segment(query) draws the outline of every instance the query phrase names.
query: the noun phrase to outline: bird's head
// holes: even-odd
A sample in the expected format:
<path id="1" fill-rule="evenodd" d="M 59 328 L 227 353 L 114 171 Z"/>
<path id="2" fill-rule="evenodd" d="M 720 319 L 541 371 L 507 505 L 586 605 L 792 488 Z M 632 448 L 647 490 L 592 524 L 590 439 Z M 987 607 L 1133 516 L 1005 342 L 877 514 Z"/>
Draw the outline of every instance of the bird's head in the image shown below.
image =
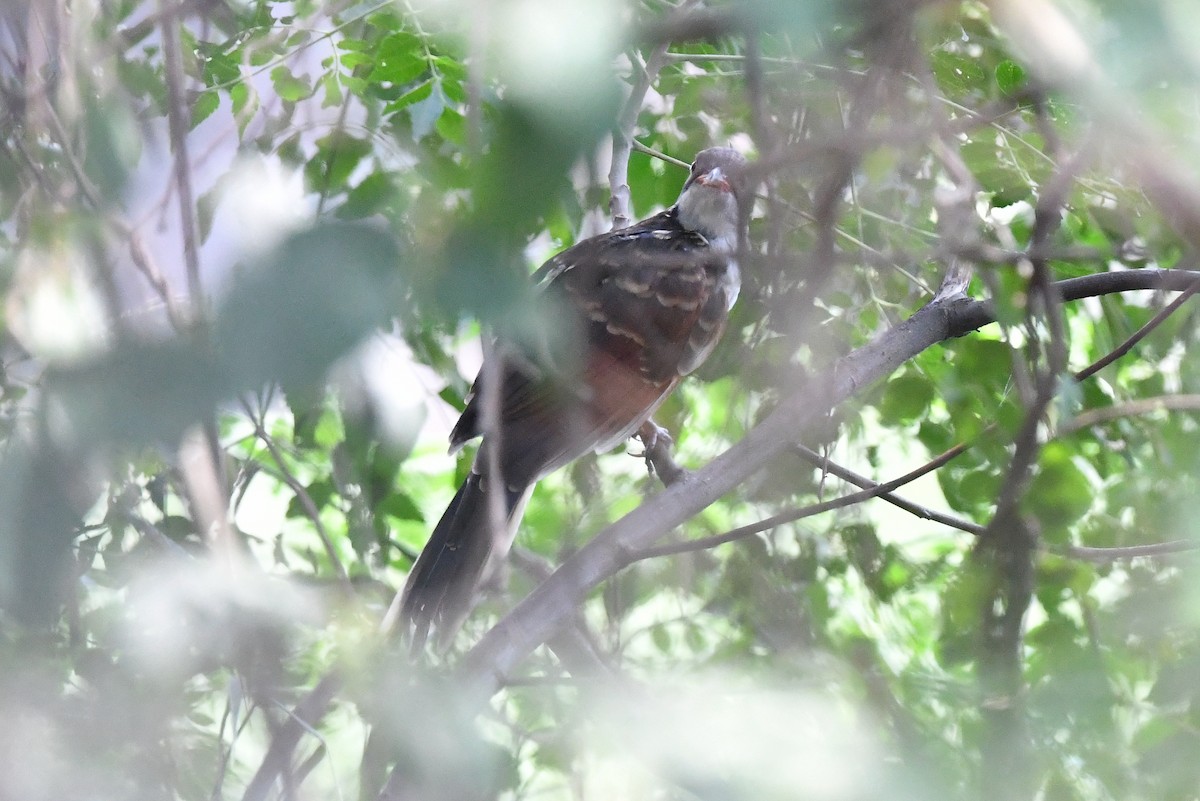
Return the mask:
<path id="1" fill-rule="evenodd" d="M 690 175 L 682 190 L 676 205 L 680 222 L 684 228 L 702 234 L 714 248 L 731 252 L 737 248 L 739 221 L 739 204 L 747 193 L 746 168 L 747 161 L 739 152 L 727 147 L 716 147 L 700 151 L 692 165 Z"/>

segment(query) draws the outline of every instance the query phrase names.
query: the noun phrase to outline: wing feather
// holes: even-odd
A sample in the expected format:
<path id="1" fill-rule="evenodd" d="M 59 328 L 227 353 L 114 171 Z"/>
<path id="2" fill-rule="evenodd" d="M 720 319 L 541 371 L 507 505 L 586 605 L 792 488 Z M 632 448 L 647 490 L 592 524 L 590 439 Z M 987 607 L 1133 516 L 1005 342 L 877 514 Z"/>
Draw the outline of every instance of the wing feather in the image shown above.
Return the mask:
<path id="1" fill-rule="evenodd" d="M 550 362 L 544 354 L 511 354 L 504 362 L 500 417 L 503 436 L 501 463 L 507 481 L 526 484 L 590 451 L 609 449 L 634 433 L 681 379 L 704 361 L 721 335 L 731 298 L 727 273 L 731 263 L 728 256 L 713 252 L 702 235 L 682 229 L 672 208 L 631 227 L 586 240 L 550 259 L 533 275 L 553 308 L 557 304 L 565 318 L 562 329 L 579 340 L 577 348 L 554 351 L 579 354 L 570 367 Z M 455 446 L 479 434 L 479 381 L 451 439 Z"/>

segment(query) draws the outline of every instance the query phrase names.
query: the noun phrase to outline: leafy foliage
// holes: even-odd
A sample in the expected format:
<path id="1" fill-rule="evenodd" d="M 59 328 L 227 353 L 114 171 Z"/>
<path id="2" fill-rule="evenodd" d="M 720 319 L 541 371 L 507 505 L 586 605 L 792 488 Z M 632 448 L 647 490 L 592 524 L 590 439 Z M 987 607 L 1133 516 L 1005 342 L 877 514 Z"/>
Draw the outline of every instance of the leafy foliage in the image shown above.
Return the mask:
<path id="1" fill-rule="evenodd" d="M 954 3 L 558 3 L 50 2 L 0 11 L 0 289 L 5 295 L 0 403 L 0 682 L 0 795 L 25 798 L 377 797 L 506 797 L 1195 799 L 1198 629 L 1194 569 L 1200 442 L 1194 307 L 1167 290 L 1109 291 L 1063 302 L 1051 280 L 1192 266 L 1198 238 L 1195 20 L 1179 3 L 1058 5 Z M 670 536 L 674 546 L 856 491 L 851 470 L 886 482 L 962 444 L 963 451 L 899 492 L 906 508 L 868 501 L 802 516 L 730 542 L 632 561 L 572 612 L 573 624 L 503 677 L 486 715 L 465 676 L 478 641 L 561 561 L 660 488 L 638 458 L 591 456 L 542 482 L 531 500 L 511 573 L 488 592 L 450 654 L 411 656 L 380 631 L 395 592 L 470 461 L 444 456 L 444 436 L 472 381 L 478 323 L 518 338 L 552 325 L 525 276 L 554 251 L 600 229 L 611 191 L 626 182 L 637 218 L 673 202 L 685 173 L 670 162 L 725 141 L 759 155 L 763 180 L 743 264 L 747 282 L 719 350 L 658 412 L 684 465 L 703 464 L 745 436 L 804 381 L 831 382 L 836 359 L 882 336 L 928 302 L 956 267 L 974 267 L 969 294 L 987 300 L 995 323 L 917 354 L 797 438 L 834 465 L 790 449 Z M 1088 368 L 1129 343 L 1129 350 L 1090 376 Z M 610 184 L 608 161 L 629 164 Z"/>

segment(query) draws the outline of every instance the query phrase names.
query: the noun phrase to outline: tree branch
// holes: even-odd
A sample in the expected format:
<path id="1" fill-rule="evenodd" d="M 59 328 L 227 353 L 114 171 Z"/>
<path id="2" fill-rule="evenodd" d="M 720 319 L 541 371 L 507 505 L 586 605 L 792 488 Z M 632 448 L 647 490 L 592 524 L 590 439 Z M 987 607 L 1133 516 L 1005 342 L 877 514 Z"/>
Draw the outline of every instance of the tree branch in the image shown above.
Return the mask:
<path id="1" fill-rule="evenodd" d="M 1075 373 L 1074 377 L 1076 381 L 1080 382 L 1091 377 L 1126 354 L 1138 343 L 1164 322 L 1200 289 L 1200 282 L 1193 281 L 1190 285 L 1183 289 L 1182 293 L 1160 311 L 1123 342 L 1103 357 L 1087 367 Z"/>
<path id="2" fill-rule="evenodd" d="M 1161 410 L 1182 411 L 1200 411 L 1200 394 L 1184 394 L 1143 398 L 1112 406 L 1093 409 L 1082 412 L 1059 428 L 1058 435 L 1063 436 L 1082 429 L 1127 417 L 1140 416 Z"/>
<path id="3" fill-rule="evenodd" d="M 203 319 L 204 298 L 200 277 L 198 238 L 187 136 L 188 132 L 184 88 L 184 77 L 178 27 L 180 23 L 173 13 L 175 7 L 166 0 L 160 0 L 161 25 L 163 42 L 163 54 L 168 97 L 167 110 L 169 133 L 175 160 L 174 164 L 175 180 L 179 194 L 180 216 L 190 300 L 196 319 Z"/>
<path id="4" fill-rule="evenodd" d="M 256 436 L 266 447 L 279 472 L 279 476 L 298 499 L 315 528 L 337 577 L 339 588 L 345 597 L 350 598 L 354 596 L 353 586 L 332 539 L 320 518 L 320 510 L 308 491 L 289 468 L 278 447 L 266 430 L 262 417 L 254 412 L 249 403 L 243 401 L 241 405 L 247 417 L 251 422 Z"/>
<path id="5" fill-rule="evenodd" d="M 324 716 L 342 684 L 341 676 L 336 673 L 327 673 L 314 687 L 303 700 L 288 713 L 288 721 L 275 732 L 267 753 L 243 794 L 242 801 L 263 801 L 268 797 L 277 777 L 290 769 L 292 755 L 302 736 L 315 727 Z"/>
<path id="6" fill-rule="evenodd" d="M 889 491 L 883 491 L 874 496 L 922 519 L 928 520 L 975 535 L 982 533 L 984 527 L 976 523 L 932 510 L 909 501 Z M 863 489 L 875 489 L 885 486 L 833 462 L 821 454 L 803 445 L 796 445 L 794 449 L 805 460 L 839 478 Z M 922 475 L 938 468 L 968 449 L 970 445 L 966 443 L 960 443 L 920 468 Z"/>
<path id="7" fill-rule="evenodd" d="M 632 222 L 628 181 L 628 164 L 634 141 L 634 131 L 646 94 L 665 61 L 665 54 L 669 43 L 662 43 L 654 48 L 643 64 L 636 50 L 630 53 L 630 61 L 634 71 L 630 92 L 622 108 L 613 131 L 612 151 L 609 174 L 610 196 L 610 213 L 613 229 L 624 228 Z"/>
<path id="8" fill-rule="evenodd" d="M 870 482 L 871 486 L 860 491 L 829 500 L 779 513 L 765 519 L 718 535 L 648 548 L 627 555 L 623 568 L 635 562 L 651 558 L 709 549 L 772 529 L 782 525 L 829 511 L 853 505 L 869 499 L 882 496 L 939 468 L 964 451 L 966 446 L 960 446 L 944 453 L 909 473 L 881 484 Z"/>
<path id="9" fill-rule="evenodd" d="M 1126 546 L 1098 547 L 1080 546 L 1068 546 L 1061 551 L 1060 555 L 1075 559 L 1101 564 L 1109 564 L 1116 561 L 1140 558 L 1151 558 L 1196 551 L 1200 548 L 1200 542 L 1193 540 L 1175 540 L 1160 543 Z"/>
<path id="10" fill-rule="evenodd" d="M 741 440 L 687 480 L 662 491 L 594 537 L 482 638 L 460 664 L 457 678 L 475 704 L 483 704 L 521 660 L 560 628 L 591 589 L 618 571 L 630 554 L 646 547 L 730 491 L 804 436 L 805 430 L 821 423 L 833 407 L 890 374 L 894 369 L 938 342 L 965 334 L 995 320 L 990 303 L 960 297 L 935 300 L 866 345 L 847 355 L 831 368 L 791 391 L 776 408 Z M 1200 281 L 1200 273 L 1140 270 L 1086 276 L 1056 283 L 1058 294 L 1069 300 L 1136 289 L 1185 289 Z"/>

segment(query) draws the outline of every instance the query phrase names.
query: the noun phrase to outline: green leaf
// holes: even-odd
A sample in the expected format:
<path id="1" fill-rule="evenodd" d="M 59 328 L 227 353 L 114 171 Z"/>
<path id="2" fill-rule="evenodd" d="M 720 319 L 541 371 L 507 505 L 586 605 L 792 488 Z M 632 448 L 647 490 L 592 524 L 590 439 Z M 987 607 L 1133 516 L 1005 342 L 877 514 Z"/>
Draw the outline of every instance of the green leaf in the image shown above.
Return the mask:
<path id="1" fill-rule="evenodd" d="M 336 496 L 336 492 L 330 480 L 322 478 L 311 483 L 304 489 L 318 511 L 324 509 Z M 290 518 L 308 519 L 310 516 L 305 504 L 298 495 L 291 498 L 286 511 L 286 516 Z"/>
<path id="2" fill-rule="evenodd" d="M 428 69 L 428 63 L 423 42 L 414 34 L 404 31 L 398 31 L 385 38 L 380 44 L 375 57 L 375 66 L 368 78 L 371 83 L 388 83 L 395 86 L 404 86 L 420 76 Z"/>
<path id="3" fill-rule="evenodd" d="M 273 68 L 270 74 L 276 92 L 283 101 L 294 102 L 309 97 L 314 90 L 308 84 L 294 76 L 286 66 L 281 65 Z"/>
<path id="4" fill-rule="evenodd" d="M 934 386 L 928 378 L 908 372 L 888 382 L 879 409 L 882 422 L 889 425 L 896 425 L 910 423 L 925 415 L 935 395 Z"/>
<path id="5" fill-rule="evenodd" d="M 373 152 L 370 144 L 343 131 L 337 131 L 317 140 L 317 151 L 305 165 L 305 176 L 309 187 L 325 194 L 335 194 L 342 191 L 351 174 L 363 159 Z"/>
<path id="6" fill-rule="evenodd" d="M 424 516 L 411 497 L 401 492 L 397 492 L 388 495 L 379 503 L 375 510 L 377 514 L 383 514 L 403 520 L 424 521 Z"/>
<path id="7" fill-rule="evenodd" d="M 403 109 L 417 102 L 429 97 L 433 90 L 434 81 L 432 79 L 423 82 L 386 105 L 384 109 L 385 113 L 391 114 Z"/>
<path id="8" fill-rule="evenodd" d="M 231 87 L 229 92 L 232 103 L 232 110 L 239 127 L 239 134 L 244 135 L 246 127 L 254 117 L 253 111 L 257 109 L 259 101 L 257 93 L 252 91 L 247 84 L 239 83 Z"/>
<path id="9" fill-rule="evenodd" d="M 350 191 L 344 204 L 337 210 L 338 218 L 350 220 L 362 218 L 383 210 L 389 206 L 399 195 L 390 175 L 380 170 L 369 175 Z"/>
<path id="10" fill-rule="evenodd" d="M 1003 94 L 1014 95 L 1025 88 L 1026 75 L 1022 66 L 1011 60 L 1005 60 L 995 67 L 995 76 L 998 87 Z"/>
<path id="11" fill-rule="evenodd" d="M 461 147 L 465 147 L 467 143 L 466 119 L 464 115 L 452 109 L 446 108 L 437 120 L 435 127 L 438 134 L 445 140 Z"/>
<path id="12" fill-rule="evenodd" d="M 442 90 L 440 80 L 430 81 L 430 88 L 428 96 L 410 104 L 408 110 L 412 127 L 413 140 L 419 141 L 433 131 L 435 125 L 446 107 L 447 98 Z"/>
<path id="13" fill-rule="evenodd" d="M 340 76 L 331 72 L 322 80 L 321 84 L 324 90 L 324 99 L 322 103 L 322 107 L 335 107 L 341 105 L 344 101 L 344 95 L 341 84 Z"/>
<path id="14" fill-rule="evenodd" d="M 191 126 L 193 129 L 210 116 L 219 107 L 220 99 L 216 90 L 208 90 L 199 94 L 193 105 L 192 110 Z"/>
<path id="15" fill-rule="evenodd" d="M 1073 451 L 1065 443 L 1051 442 L 1043 448 L 1038 461 L 1038 467 L 1024 501 L 1025 508 L 1036 516 L 1047 529 L 1064 528 L 1080 518 L 1092 507 L 1093 497 L 1091 482 L 1075 464 Z"/>

